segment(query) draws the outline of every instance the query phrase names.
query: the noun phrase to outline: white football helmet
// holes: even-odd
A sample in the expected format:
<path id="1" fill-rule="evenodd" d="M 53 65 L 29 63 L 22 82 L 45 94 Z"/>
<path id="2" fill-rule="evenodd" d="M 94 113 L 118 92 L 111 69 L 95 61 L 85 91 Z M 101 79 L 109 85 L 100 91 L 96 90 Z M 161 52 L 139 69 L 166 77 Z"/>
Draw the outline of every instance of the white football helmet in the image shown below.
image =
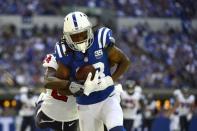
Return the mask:
<path id="1" fill-rule="evenodd" d="M 92 45 L 93 41 L 93 36 L 92 25 L 89 20 L 86 14 L 76 11 L 78 12 L 72 12 L 67 15 L 66 16 L 64 19 L 64 24 L 63 31 L 64 37 L 67 43 L 70 48 L 76 51 L 82 51 L 83 53 Z"/>
<path id="2" fill-rule="evenodd" d="M 178 96 L 182 94 L 180 89 L 176 89 L 175 91 L 174 89 L 173 95 L 177 97 Z"/>

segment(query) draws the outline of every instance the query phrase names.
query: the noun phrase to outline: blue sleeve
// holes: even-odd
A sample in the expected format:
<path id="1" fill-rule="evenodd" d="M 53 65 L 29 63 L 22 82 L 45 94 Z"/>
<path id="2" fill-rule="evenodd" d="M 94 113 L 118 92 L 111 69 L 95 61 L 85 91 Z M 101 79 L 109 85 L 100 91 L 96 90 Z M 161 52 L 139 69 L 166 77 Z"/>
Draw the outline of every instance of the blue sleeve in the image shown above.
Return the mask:
<path id="1" fill-rule="evenodd" d="M 110 47 L 114 45 L 115 43 L 115 38 L 113 37 L 112 30 L 108 30 L 110 31 L 107 33 L 106 42 L 105 48 L 106 47 Z"/>
<path id="2" fill-rule="evenodd" d="M 98 32 L 98 41 L 99 47 L 106 48 L 113 46 L 115 42 L 115 40 L 112 33 L 112 30 L 106 27 L 103 27 L 99 29 Z"/>
<path id="3" fill-rule="evenodd" d="M 54 54 L 56 58 L 57 63 L 58 62 L 60 62 L 66 66 L 69 65 L 71 58 L 71 56 L 70 55 L 66 53 L 66 46 L 64 44 L 56 43 L 55 48 L 55 53 Z"/>

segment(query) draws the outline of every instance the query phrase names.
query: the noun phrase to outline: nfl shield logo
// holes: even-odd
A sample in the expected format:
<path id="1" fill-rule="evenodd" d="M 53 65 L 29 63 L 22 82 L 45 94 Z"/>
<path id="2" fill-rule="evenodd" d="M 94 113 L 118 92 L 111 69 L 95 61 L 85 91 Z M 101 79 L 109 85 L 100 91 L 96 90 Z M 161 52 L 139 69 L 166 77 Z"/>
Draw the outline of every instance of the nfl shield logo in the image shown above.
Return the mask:
<path id="1" fill-rule="evenodd" d="M 95 51 L 94 54 L 96 58 L 96 59 L 100 59 L 103 55 L 103 53 L 102 49 Z"/>

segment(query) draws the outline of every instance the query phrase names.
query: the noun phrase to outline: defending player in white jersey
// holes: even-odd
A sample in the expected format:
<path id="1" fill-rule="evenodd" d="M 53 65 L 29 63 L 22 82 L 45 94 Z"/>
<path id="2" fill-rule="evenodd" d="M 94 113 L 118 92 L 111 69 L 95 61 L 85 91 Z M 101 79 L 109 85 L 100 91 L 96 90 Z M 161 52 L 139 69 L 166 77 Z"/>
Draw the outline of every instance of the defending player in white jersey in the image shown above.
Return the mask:
<path id="1" fill-rule="evenodd" d="M 142 124 L 142 115 L 139 111 L 141 110 L 141 105 L 140 100 L 141 100 L 143 95 L 142 94 L 142 90 L 140 86 L 135 86 L 133 90 L 132 88 L 131 90 L 132 86 L 127 93 L 127 91 L 124 91 L 121 95 L 122 100 L 121 104 L 123 108 L 124 123 L 124 127 L 125 127 L 127 131 L 129 131 L 140 128 L 140 127 Z"/>
<path id="2" fill-rule="evenodd" d="M 33 116 L 34 114 L 35 107 L 35 103 L 37 99 L 37 96 L 33 95 L 33 92 L 31 88 L 23 86 L 20 90 L 20 94 L 16 96 L 16 99 L 21 102 L 22 106 L 20 110 L 19 111 L 19 116 L 23 117 L 22 118 L 22 121 L 20 129 L 20 131 L 24 131 L 29 127 L 30 127 L 30 131 L 34 131 L 35 129 L 35 125 Z"/>
<path id="3" fill-rule="evenodd" d="M 37 109 L 36 116 L 35 118 L 37 127 L 44 128 L 51 128 L 60 131 L 77 131 L 78 119 L 77 107 L 76 102 L 76 98 L 72 96 L 63 96 L 58 93 L 56 89 L 59 87 L 54 87 L 54 89 L 46 89 L 46 92 L 41 93 L 37 102 Z M 43 62 L 43 66 L 52 72 L 54 71 L 55 72 L 58 67 L 58 65 L 54 56 L 52 55 L 54 54 L 48 54 L 45 58 Z"/>
<path id="4" fill-rule="evenodd" d="M 191 120 L 194 106 L 195 97 L 194 95 L 190 95 L 188 91 L 189 89 L 186 87 L 185 87 L 181 90 L 183 91 L 179 90 L 179 89 L 174 91 L 174 95 L 176 99 L 176 102 L 180 104 L 179 105 L 177 109 L 176 108 L 176 112 L 177 112 L 179 117 L 180 117 L 179 123 L 181 130 L 182 131 L 186 130 L 187 131 L 188 131 L 189 121 Z M 178 123 L 177 121 L 176 123 Z"/>
<path id="5" fill-rule="evenodd" d="M 129 66 L 130 62 L 127 56 L 119 49 L 115 45 L 115 40 L 112 35 L 112 30 L 108 28 L 104 27 L 100 28 L 93 33 L 92 26 L 86 14 L 76 11 L 77 12 L 72 12 L 67 15 L 64 20 L 64 40 L 56 44 L 56 59 L 58 62 L 59 68 L 65 68 L 71 72 L 69 80 L 63 80 L 57 79 L 54 75 L 48 76 L 47 82 L 45 86 L 49 88 L 54 84 L 63 85 L 60 87 L 67 89 L 67 92 L 76 96 L 78 107 L 80 127 L 81 131 L 103 131 L 103 122 L 109 131 L 124 131 L 123 122 L 123 115 L 121 107 L 118 99 L 114 90 L 114 82 L 122 75 L 126 72 Z M 79 83 L 75 75 L 78 69 L 89 64 L 95 68 L 96 72 L 92 79 L 92 73 L 89 73 L 84 83 Z M 110 61 L 114 62 L 117 66 L 116 70 L 111 75 L 110 68 Z"/>
<path id="6" fill-rule="evenodd" d="M 144 104 L 143 111 L 144 116 L 143 117 L 143 131 L 151 131 L 151 126 L 155 116 L 156 104 L 156 100 L 154 99 L 154 95 L 152 93 L 148 93 L 144 100 L 143 99 Z"/>

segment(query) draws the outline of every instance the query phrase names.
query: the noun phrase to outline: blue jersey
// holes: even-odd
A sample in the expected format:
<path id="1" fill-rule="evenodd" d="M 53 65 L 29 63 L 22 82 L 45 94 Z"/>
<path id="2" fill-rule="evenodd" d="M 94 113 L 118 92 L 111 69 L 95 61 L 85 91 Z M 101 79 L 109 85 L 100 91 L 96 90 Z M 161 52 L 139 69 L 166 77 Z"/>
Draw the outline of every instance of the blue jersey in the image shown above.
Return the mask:
<path id="1" fill-rule="evenodd" d="M 92 44 L 86 51 L 86 53 L 83 53 L 78 51 L 74 51 L 69 48 L 66 43 L 57 43 L 56 46 L 55 50 L 56 60 L 69 68 L 71 72 L 71 76 L 75 81 L 75 76 L 77 69 L 85 65 L 93 65 L 99 72 L 99 77 L 102 78 L 107 76 L 111 76 L 110 69 L 110 67 L 108 59 L 107 48 L 113 45 L 112 44 L 111 40 L 113 37 L 112 36 L 112 32 L 109 28 L 103 27 L 99 29 L 94 33 L 94 40 Z M 114 85 L 108 87 L 104 90 L 95 92 L 93 92 L 88 96 L 85 95 L 77 97 L 77 103 L 86 105 L 87 104 L 93 104 L 102 101 L 107 98 L 114 89 Z"/>

